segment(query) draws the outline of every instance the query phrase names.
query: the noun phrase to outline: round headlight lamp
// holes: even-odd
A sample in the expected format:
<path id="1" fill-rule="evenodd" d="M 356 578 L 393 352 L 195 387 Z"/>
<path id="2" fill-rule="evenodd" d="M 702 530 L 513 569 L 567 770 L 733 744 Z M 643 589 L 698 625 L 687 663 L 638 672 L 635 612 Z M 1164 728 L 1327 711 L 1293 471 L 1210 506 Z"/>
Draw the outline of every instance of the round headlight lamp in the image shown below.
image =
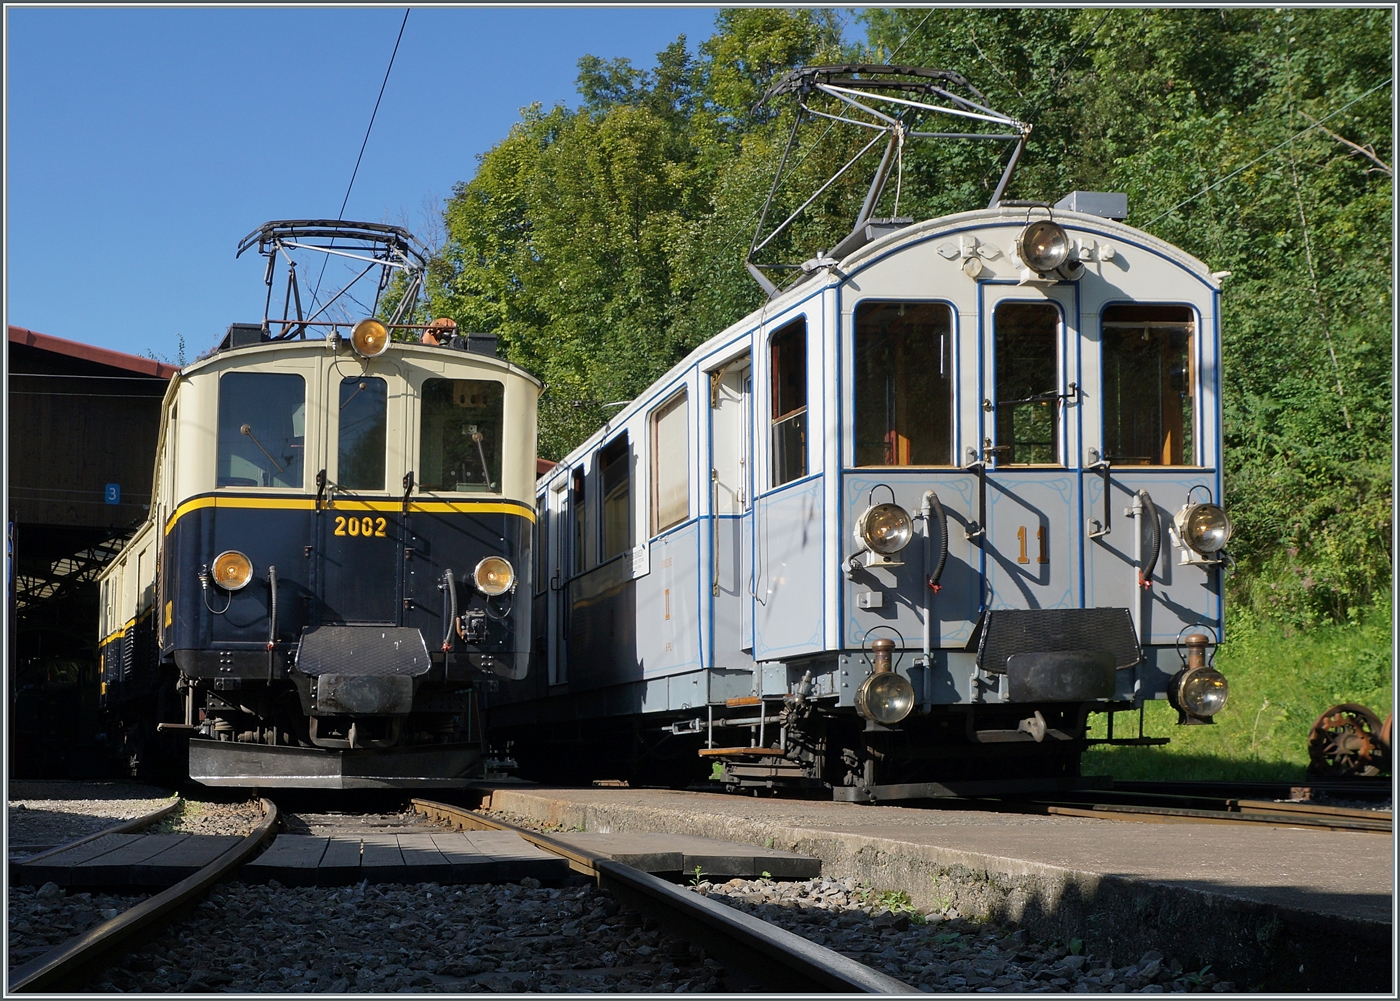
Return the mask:
<path id="1" fill-rule="evenodd" d="M 252 577 L 252 564 L 248 557 L 239 551 L 230 550 L 220 554 L 215 558 L 212 568 L 212 576 L 216 584 L 228 591 L 236 591 L 247 585 Z"/>
<path id="2" fill-rule="evenodd" d="M 914 707 L 915 695 L 912 684 L 903 676 L 892 671 L 875 672 L 868 676 L 858 689 L 855 698 L 855 707 L 862 717 L 884 725 L 891 725 L 899 722 L 908 716 Z"/>
<path id="3" fill-rule="evenodd" d="M 1065 264 L 1069 257 L 1070 241 L 1064 228 L 1050 220 L 1037 220 L 1026 227 L 1017 239 L 1017 252 L 1022 262 L 1034 272 L 1050 272 Z"/>
<path id="4" fill-rule="evenodd" d="M 491 556 L 485 558 L 478 563 L 473 574 L 474 583 L 478 590 L 488 596 L 496 596 L 511 590 L 516 582 L 514 570 L 509 561 L 501 557 Z"/>
<path id="5" fill-rule="evenodd" d="M 374 318 L 367 318 L 356 323 L 352 329 L 350 338 L 353 349 L 364 358 L 378 357 L 387 350 L 390 340 L 389 331 L 384 324 Z"/>
<path id="6" fill-rule="evenodd" d="M 873 552 L 883 555 L 889 555 L 900 551 L 908 545 L 913 536 L 911 516 L 901 507 L 893 502 L 870 507 L 860 516 L 856 528 L 856 534 L 860 542 Z"/>
<path id="7" fill-rule="evenodd" d="M 1174 700 L 1179 708 L 1193 716 L 1204 718 L 1213 716 L 1224 708 L 1228 699 L 1228 682 L 1220 672 L 1210 667 L 1197 667 L 1182 672 L 1176 679 Z"/>
<path id="8" fill-rule="evenodd" d="M 1179 533 L 1188 546 L 1200 553 L 1212 554 L 1224 549 L 1232 533 L 1232 524 L 1223 509 L 1217 505 L 1208 502 L 1187 507 L 1179 516 Z"/>

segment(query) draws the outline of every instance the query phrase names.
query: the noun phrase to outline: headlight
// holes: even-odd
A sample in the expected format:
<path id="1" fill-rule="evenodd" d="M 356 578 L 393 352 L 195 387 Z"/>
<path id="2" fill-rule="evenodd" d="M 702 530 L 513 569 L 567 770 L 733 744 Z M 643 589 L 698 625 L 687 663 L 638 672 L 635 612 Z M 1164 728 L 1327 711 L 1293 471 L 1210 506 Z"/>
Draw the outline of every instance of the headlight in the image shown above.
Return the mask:
<path id="1" fill-rule="evenodd" d="M 384 353 L 388 347 L 390 339 L 387 327 L 378 320 L 367 318 L 356 323 L 351 332 L 351 344 L 355 351 L 366 358 L 372 358 Z"/>
<path id="2" fill-rule="evenodd" d="M 860 517 L 856 529 L 857 538 L 873 552 L 883 555 L 893 554 L 905 548 L 912 539 L 912 518 L 900 505 L 889 503 L 868 508 Z"/>
<path id="3" fill-rule="evenodd" d="M 1221 673 L 1210 667 L 1199 667 L 1182 672 L 1177 683 L 1176 700 L 1180 708 L 1196 717 L 1210 717 L 1223 710 L 1228 698 L 1228 683 Z"/>
<path id="4" fill-rule="evenodd" d="M 480 561 L 474 571 L 474 581 L 477 588 L 485 595 L 492 596 L 504 593 L 512 589 L 515 583 L 515 575 L 512 565 L 504 558 L 492 556 Z"/>
<path id="5" fill-rule="evenodd" d="M 231 550 L 218 555 L 213 563 L 212 574 L 214 581 L 221 587 L 229 591 L 236 591 L 247 585 L 252 578 L 252 565 L 248 557 L 240 552 Z"/>
<path id="6" fill-rule="evenodd" d="M 1203 554 L 1217 553 L 1225 547 L 1232 533 L 1232 524 L 1222 508 L 1215 504 L 1203 503 L 1184 508 L 1176 517 L 1178 533 L 1183 541 L 1191 548 Z"/>
<path id="7" fill-rule="evenodd" d="M 1066 232 L 1059 224 L 1049 220 L 1040 220 L 1029 224 L 1017 239 L 1018 255 L 1026 266 L 1035 272 L 1049 272 L 1059 267 L 1067 261 L 1070 249 L 1070 242 Z"/>
<path id="8" fill-rule="evenodd" d="M 903 676 L 892 671 L 883 671 L 869 675 L 858 689 L 855 699 L 855 706 L 860 715 L 881 724 L 888 725 L 899 722 L 909 715 L 914 705 L 914 692 L 912 684 Z"/>

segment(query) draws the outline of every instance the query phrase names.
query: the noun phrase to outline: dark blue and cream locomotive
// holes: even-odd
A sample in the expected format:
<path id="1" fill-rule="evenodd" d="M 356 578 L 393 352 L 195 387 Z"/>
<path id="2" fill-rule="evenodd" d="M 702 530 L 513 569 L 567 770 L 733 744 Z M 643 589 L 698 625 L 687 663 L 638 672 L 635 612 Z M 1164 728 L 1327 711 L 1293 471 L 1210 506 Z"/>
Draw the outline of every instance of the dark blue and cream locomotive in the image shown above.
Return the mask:
<path id="1" fill-rule="evenodd" d="M 1139 708 L 1144 700 L 1170 698 L 1185 722 L 1205 722 L 1225 704 L 1226 681 L 1208 662 L 1223 625 L 1222 580 L 1230 523 L 1221 507 L 1220 277 L 1197 259 L 1124 222 L 1126 197 L 1079 192 L 1056 207 L 1005 205 L 919 222 L 863 218 L 843 245 L 806 263 L 800 280 L 692 352 L 540 481 L 535 613 L 539 669 L 493 698 L 491 727 L 514 736 L 526 774 L 571 760 L 577 777 L 696 778 L 711 772 L 729 788 L 831 788 L 837 798 L 867 801 L 1062 785 L 1077 776 L 1091 715 Z"/>
<path id="2" fill-rule="evenodd" d="M 539 382 L 513 365 L 474 351 L 442 324 L 427 330 L 370 319 L 351 325 L 323 324 L 324 336 L 276 338 L 267 324 L 233 328 L 219 349 L 176 375 L 165 399 L 150 519 L 103 576 L 103 695 L 118 708 L 125 688 L 159 676 L 157 714 L 128 725 L 188 736 L 190 777 L 213 786 L 426 786 L 459 783 L 478 774 L 481 757 L 475 690 L 485 679 L 522 678 L 528 668 L 536 410 Z M 310 222 L 264 226 L 270 241 L 305 239 Z M 325 224 L 344 243 L 351 224 Z"/>

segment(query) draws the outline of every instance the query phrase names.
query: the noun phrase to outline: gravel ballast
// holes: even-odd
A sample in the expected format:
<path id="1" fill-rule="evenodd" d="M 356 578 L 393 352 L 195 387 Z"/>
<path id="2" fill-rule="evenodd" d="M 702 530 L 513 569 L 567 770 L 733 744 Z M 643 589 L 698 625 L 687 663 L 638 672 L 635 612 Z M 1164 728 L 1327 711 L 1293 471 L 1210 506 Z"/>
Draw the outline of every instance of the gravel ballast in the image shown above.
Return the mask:
<path id="1" fill-rule="evenodd" d="M 382 884 L 333 889 L 233 883 L 220 885 L 183 922 L 94 976 L 86 989 L 95 991 L 392 993 L 397 992 L 701 992 L 723 990 L 722 969 L 712 960 L 625 912 L 605 893 L 590 886 L 547 888 L 528 878 L 520 884 L 463 886 Z"/>

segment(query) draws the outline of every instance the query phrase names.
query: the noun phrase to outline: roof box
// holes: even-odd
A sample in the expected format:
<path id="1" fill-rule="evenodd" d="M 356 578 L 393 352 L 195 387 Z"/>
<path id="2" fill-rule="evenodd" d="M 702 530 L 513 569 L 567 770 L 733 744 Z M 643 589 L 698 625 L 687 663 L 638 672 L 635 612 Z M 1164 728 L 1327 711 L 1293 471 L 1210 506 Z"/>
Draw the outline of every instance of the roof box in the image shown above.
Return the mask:
<path id="1" fill-rule="evenodd" d="M 1118 221 L 1124 221 L 1128 215 L 1127 193 L 1084 191 L 1074 191 L 1055 203 L 1055 208 L 1095 215 Z"/>

